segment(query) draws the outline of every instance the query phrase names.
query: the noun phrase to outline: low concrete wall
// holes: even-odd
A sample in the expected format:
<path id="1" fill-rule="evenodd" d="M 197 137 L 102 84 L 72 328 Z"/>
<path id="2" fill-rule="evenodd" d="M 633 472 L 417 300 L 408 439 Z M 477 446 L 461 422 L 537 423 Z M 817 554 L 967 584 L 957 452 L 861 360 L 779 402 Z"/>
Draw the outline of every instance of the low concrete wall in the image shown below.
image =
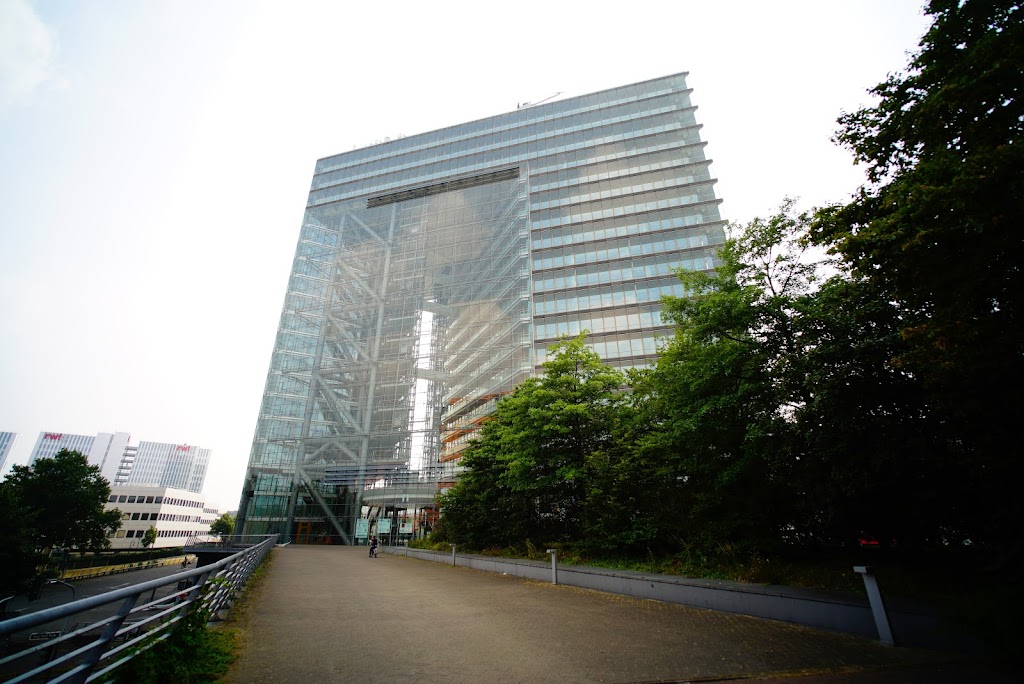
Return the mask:
<path id="1" fill-rule="evenodd" d="M 606 592 L 770 619 L 876 639 L 878 635 L 866 597 L 771 585 L 760 585 L 720 580 L 704 580 L 673 576 L 558 564 L 558 583 Z M 923 606 L 899 602 L 888 605 L 889 619 L 898 644 L 947 650 L 972 650 L 957 639 L 949 619 Z M 456 565 L 483 571 L 499 573 L 541 581 L 551 581 L 551 562 L 510 559 L 457 553 Z M 382 552 L 451 565 L 452 554 L 404 547 L 381 547 Z"/>
<path id="2" fill-rule="evenodd" d="M 61 576 L 61 580 L 70 581 L 86 579 L 108 575 L 171 565 L 180 565 L 186 556 L 181 554 L 180 556 L 108 566 L 99 566 L 66 570 Z"/>

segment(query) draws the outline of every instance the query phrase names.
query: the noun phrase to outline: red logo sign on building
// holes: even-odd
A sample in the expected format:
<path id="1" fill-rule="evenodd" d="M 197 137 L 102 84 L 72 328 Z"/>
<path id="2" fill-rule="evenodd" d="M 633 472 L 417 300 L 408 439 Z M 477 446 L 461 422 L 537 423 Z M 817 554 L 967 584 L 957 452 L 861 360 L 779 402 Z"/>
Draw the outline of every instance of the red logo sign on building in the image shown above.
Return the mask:
<path id="1" fill-rule="evenodd" d="M 44 433 L 44 440 L 59 440 L 63 438 L 63 433 Z"/>

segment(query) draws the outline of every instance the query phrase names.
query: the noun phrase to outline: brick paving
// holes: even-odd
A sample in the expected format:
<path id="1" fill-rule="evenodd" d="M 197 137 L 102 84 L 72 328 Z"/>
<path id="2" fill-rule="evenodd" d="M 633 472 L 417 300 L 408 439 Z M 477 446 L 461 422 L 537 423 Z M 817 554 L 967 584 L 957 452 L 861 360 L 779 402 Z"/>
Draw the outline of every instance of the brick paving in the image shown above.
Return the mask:
<path id="1" fill-rule="evenodd" d="M 918 681 L 915 676 L 957 671 L 946 656 L 931 652 L 882 646 L 873 641 L 766 620 L 574 588 L 390 555 L 371 560 L 363 547 L 288 546 L 277 550 L 266 576 L 247 604 L 242 654 L 225 680 L 230 683 L 269 682 L 316 684 L 331 682 L 677 682 L 734 679 L 774 680 L 843 683 Z"/>

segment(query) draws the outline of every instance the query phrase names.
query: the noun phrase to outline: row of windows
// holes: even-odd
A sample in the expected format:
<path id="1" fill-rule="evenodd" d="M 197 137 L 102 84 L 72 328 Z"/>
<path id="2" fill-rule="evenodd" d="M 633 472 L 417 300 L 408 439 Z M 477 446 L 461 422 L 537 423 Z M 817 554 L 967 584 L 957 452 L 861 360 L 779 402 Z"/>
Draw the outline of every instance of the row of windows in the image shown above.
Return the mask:
<path id="1" fill-rule="evenodd" d="M 203 507 L 203 502 L 185 500 L 171 497 L 138 495 L 117 495 L 111 494 L 108 499 L 108 503 L 129 503 L 174 505 L 192 507 Z"/>
<path id="2" fill-rule="evenodd" d="M 531 214 L 531 225 L 533 229 L 541 229 L 571 223 L 585 222 L 618 216 L 626 216 L 644 212 L 667 209 L 715 199 L 712 184 L 706 183 L 700 185 L 646 192 L 634 195 L 556 208 Z"/>
<path id="3" fill-rule="evenodd" d="M 280 330 L 302 333 L 313 335 L 319 335 L 323 324 L 323 319 L 318 316 L 314 316 L 300 313 L 286 309 L 282 314 L 280 324 Z"/>
<path id="4" fill-rule="evenodd" d="M 648 235 L 592 243 L 586 246 L 556 248 L 549 251 L 539 251 L 534 253 L 533 262 L 534 271 L 565 267 L 612 260 L 654 255 L 665 252 L 676 253 L 709 245 L 706 232 L 683 229 L 677 229 Z"/>
<path id="5" fill-rule="evenodd" d="M 598 93 L 551 103 L 540 109 L 525 109 L 415 136 L 406 140 L 346 153 L 318 161 L 316 166 L 313 187 L 321 187 L 337 178 L 339 174 L 330 172 L 342 170 L 351 172 L 360 166 L 371 165 L 378 166 L 380 160 L 388 159 L 387 167 L 403 159 L 436 157 L 444 142 L 459 143 L 490 133 L 485 139 L 495 140 L 494 133 L 502 133 L 501 140 L 521 139 L 523 135 L 519 132 L 504 134 L 518 128 L 545 124 L 545 131 L 551 121 L 551 130 L 562 130 L 583 124 L 583 115 L 600 120 L 609 118 L 609 112 L 617 112 L 619 116 L 649 109 L 652 102 L 674 93 L 679 97 L 686 98 L 685 83 L 681 80 L 670 80 L 649 88 L 642 83 L 607 93 Z M 592 113 L 606 110 L 595 117 Z"/>
<path id="6" fill-rule="evenodd" d="M 698 163 L 671 167 L 664 169 L 617 176 L 576 185 L 569 185 L 531 195 L 531 211 L 584 202 L 590 202 L 643 192 L 687 185 L 697 181 L 711 180 L 707 161 Z"/>
<path id="7" fill-rule="evenodd" d="M 531 172 L 530 191 L 531 195 L 544 191 L 617 177 L 706 161 L 703 154 L 704 144 L 699 142 L 681 147 L 676 141 L 670 147 L 657 151 L 645 151 L 630 155 L 621 155 L 622 145 L 611 146 L 613 151 L 619 153 L 611 160 L 567 167 L 559 167 L 557 170 L 545 173 Z M 642 139 L 634 139 L 638 144 Z"/>
<path id="8" fill-rule="evenodd" d="M 462 311 L 460 316 L 454 320 L 450 320 L 445 331 L 446 335 L 446 354 L 451 354 L 457 349 L 471 345 L 477 346 L 476 340 L 484 329 L 490 329 L 493 338 L 499 333 L 506 334 L 509 341 L 515 339 L 518 335 L 513 329 L 529 320 L 529 305 L 526 297 L 529 293 L 518 287 L 510 296 L 500 296 L 495 299 L 492 306 L 473 307 L 474 311 Z"/>
<path id="9" fill-rule="evenodd" d="M 624 335 L 618 335 L 612 338 L 600 339 L 589 339 L 585 341 L 586 346 L 592 349 L 602 360 L 607 361 L 614 359 L 635 356 L 653 355 L 657 353 L 657 336 L 650 333 L 645 334 L 635 333 Z M 550 345 L 541 345 L 537 347 L 536 360 L 537 365 L 542 364 L 548 360 L 547 351 Z"/>
<path id="10" fill-rule="evenodd" d="M 639 303 L 658 302 L 665 295 L 680 297 L 686 296 L 685 288 L 678 278 L 673 277 L 657 282 L 632 282 L 614 286 L 606 286 L 584 290 L 573 290 L 563 293 L 536 296 L 534 300 L 534 312 L 536 316 L 559 313 L 566 313 L 594 309 L 607 308 Z"/>
<path id="11" fill-rule="evenodd" d="M 201 522 L 200 516 L 189 516 L 173 514 L 155 513 L 137 513 L 123 513 L 121 520 L 139 520 L 144 521 L 151 520 L 155 521 L 192 522 Z"/>
<path id="12" fill-rule="evenodd" d="M 555 228 L 533 231 L 532 236 L 532 246 L 534 250 L 584 243 L 589 244 L 610 238 L 643 235 L 678 228 L 690 228 L 691 234 L 699 234 L 693 226 L 701 224 L 708 220 L 718 221 L 717 205 L 703 205 L 669 209 L 645 214 L 640 217 L 634 216 L 615 217 L 585 224 L 571 224 Z M 722 230 L 716 226 L 704 226 L 699 232 L 703 237 L 697 241 L 702 245 L 716 244 L 722 240 Z"/>
<path id="13" fill-rule="evenodd" d="M 522 325 L 517 336 L 513 336 L 499 330 L 497 334 L 479 338 L 472 348 L 463 350 L 457 355 L 448 356 L 446 365 L 452 376 L 468 376 L 472 378 L 485 376 L 490 370 L 499 366 L 507 367 L 519 365 L 513 360 L 515 349 L 527 346 L 532 342 L 528 327 Z"/>
<path id="14" fill-rule="evenodd" d="M 438 179 L 493 168 L 504 164 L 612 143 L 688 127 L 696 126 L 692 108 L 685 110 L 674 110 L 637 120 L 612 124 L 591 130 L 565 134 L 543 141 L 526 143 L 516 148 L 500 148 L 455 158 L 448 157 L 438 158 L 425 165 L 352 181 L 310 192 L 308 202 L 310 206 L 325 204 L 339 200 L 383 191 L 398 186 L 425 183 Z"/>
<path id="15" fill-rule="evenodd" d="M 671 128 L 661 132 L 631 137 L 587 147 L 576 148 L 530 160 L 529 166 L 531 178 L 550 179 L 551 174 L 569 172 L 580 167 L 588 167 L 611 162 L 628 162 L 639 155 L 673 150 L 690 145 L 699 145 L 701 150 L 705 144 L 700 141 L 700 125 L 691 126 Z"/>
<path id="16" fill-rule="evenodd" d="M 479 332 L 482 322 L 487 322 L 489 331 L 495 332 L 501 329 L 494 324 L 501 319 L 514 320 L 527 317 L 528 313 L 525 298 L 528 292 L 524 273 L 522 278 L 509 282 L 504 292 L 488 292 L 488 299 L 460 304 L 447 324 L 450 342 L 454 343 L 460 331 Z M 413 353 L 413 342 L 418 339 L 423 313 L 423 300 L 419 299 L 410 305 L 418 308 L 388 310 L 387 326 L 382 330 L 381 347 L 377 354 L 382 360 L 407 361 Z M 375 339 L 369 335 L 367 328 L 373 325 L 373 320 L 340 327 L 328 335 L 327 343 L 319 355 L 323 363 L 335 365 L 339 362 L 365 365 L 366 350 L 374 346 Z M 295 333 L 285 330 L 278 335 L 275 350 L 281 363 L 274 368 L 291 371 L 310 367 L 317 349 L 318 337 Z M 285 393 L 305 393 L 305 383 L 282 378 L 279 385 Z M 343 337 L 359 341 L 359 346 L 339 340 Z M 403 312 L 407 321 L 400 326 Z M 300 358 L 310 361 L 296 361 Z"/>
<path id="17" fill-rule="evenodd" d="M 709 270 L 714 267 L 713 254 L 705 249 L 681 257 L 679 254 L 664 254 L 612 264 L 600 264 L 534 275 L 534 293 L 541 293 L 551 290 L 569 289 L 670 275 L 677 269 L 696 271 Z"/>
<path id="18" fill-rule="evenodd" d="M 209 534 L 209 530 L 201 531 L 169 530 L 157 530 L 157 536 L 167 538 L 190 537 Z M 108 536 L 111 538 L 143 538 L 147 530 L 118 530 L 113 534 Z"/>
<path id="19" fill-rule="evenodd" d="M 514 240 L 503 240 L 492 234 L 489 241 L 481 243 L 476 254 L 473 246 L 465 244 L 452 248 L 434 247 L 402 255 L 396 254 L 392 260 L 386 298 L 391 306 L 405 301 L 422 301 L 422 295 L 455 296 L 469 290 L 494 284 L 496 280 L 516 278 L 517 257 L 525 255 L 528 247 L 523 235 L 516 235 Z M 336 303 L 351 303 L 369 314 L 377 310 L 376 294 L 381 288 L 378 277 L 361 278 L 346 267 L 334 284 L 324 278 L 315 279 L 294 274 L 289 283 L 287 313 L 303 312 L 303 320 L 283 321 L 290 330 L 304 329 L 311 333 L 319 332 L 319 324 L 313 320 L 313 312 L 323 308 L 323 299 L 333 292 Z M 360 263 L 359 255 L 345 255 L 346 262 Z M 428 263 L 433 265 L 432 278 L 428 280 L 426 267 Z"/>
<path id="20" fill-rule="evenodd" d="M 295 395 L 304 396 L 308 395 L 310 380 L 308 379 L 295 377 L 272 372 L 269 376 L 266 388 L 266 393 L 276 393 L 288 395 Z"/>
<path id="21" fill-rule="evenodd" d="M 672 94 L 643 103 L 631 103 L 599 112 L 575 115 L 572 120 L 564 120 L 560 127 L 556 121 L 534 123 L 520 129 L 476 138 L 450 139 L 434 149 L 402 157 L 391 157 L 383 164 L 378 162 L 350 167 L 324 176 L 314 177 L 313 191 L 334 185 L 338 186 L 364 179 L 368 179 L 428 165 L 438 159 L 467 158 L 481 156 L 497 159 L 509 156 L 509 150 L 527 150 L 530 155 L 543 154 L 552 142 L 574 136 L 592 137 L 594 129 L 624 125 L 623 131 L 628 130 L 636 122 L 645 118 L 689 108 L 689 100 Z"/>
<path id="22" fill-rule="evenodd" d="M 541 322 L 536 324 L 536 336 L 537 340 L 558 338 L 565 336 L 576 336 L 585 330 L 595 334 L 601 334 L 615 332 L 625 332 L 656 328 L 664 325 L 660 310 L 645 311 L 624 313 L 595 314 L 583 317 Z"/>

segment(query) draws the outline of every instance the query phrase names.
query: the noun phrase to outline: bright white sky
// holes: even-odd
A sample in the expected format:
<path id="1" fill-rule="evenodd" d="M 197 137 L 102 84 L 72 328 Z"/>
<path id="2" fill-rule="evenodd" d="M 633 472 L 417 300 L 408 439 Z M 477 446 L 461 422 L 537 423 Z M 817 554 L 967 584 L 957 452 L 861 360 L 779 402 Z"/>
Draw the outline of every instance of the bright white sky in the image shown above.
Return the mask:
<path id="1" fill-rule="evenodd" d="M 0 0 L 0 429 L 21 433 L 12 457 L 24 460 L 41 430 L 86 434 L 124 430 L 138 440 L 187 443 L 213 449 L 205 493 L 223 510 L 236 508 L 302 214 L 316 159 L 401 134 L 409 135 L 504 112 L 562 90 L 567 97 L 687 70 L 726 219 L 740 222 L 770 212 L 785 195 L 800 196 L 804 207 L 845 200 L 863 179 L 848 153 L 829 142 L 839 113 L 870 102 L 865 90 L 903 67 L 928 23 L 914 0 L 850 0 L 559 2 L 313 2 L 78 0 Z"/>

